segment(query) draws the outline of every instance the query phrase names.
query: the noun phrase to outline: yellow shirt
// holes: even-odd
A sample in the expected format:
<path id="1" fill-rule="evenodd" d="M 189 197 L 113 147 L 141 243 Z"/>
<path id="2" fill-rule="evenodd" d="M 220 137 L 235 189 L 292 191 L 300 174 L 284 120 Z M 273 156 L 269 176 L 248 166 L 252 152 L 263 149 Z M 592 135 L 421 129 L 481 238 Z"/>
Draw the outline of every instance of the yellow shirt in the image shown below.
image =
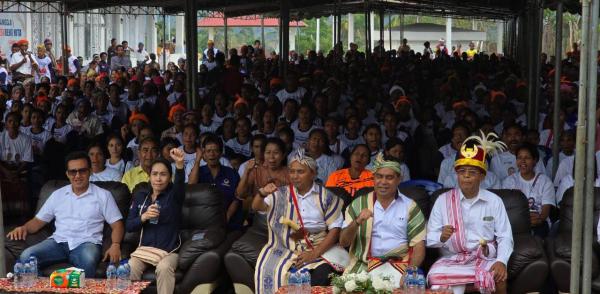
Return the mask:
<path id="1" fill-rule="evenodd" d="M 149 180 L 149 175 L 143 170 L 141 166 L 137 166 L 137 167 L 131 169 L 124 174 L 122 179 L 122 183 L 126 184 L 130 191 L 131 192 L 132 192 L 136 185 L 143 182 L 148 182 Z"/>
<path id="2" fill-rule="evenodd" d="M 477 50 L 475 49 L 469 49 L 466 51 L 468 58 L 473 58 L 476 53 L 477 55 Z"/>

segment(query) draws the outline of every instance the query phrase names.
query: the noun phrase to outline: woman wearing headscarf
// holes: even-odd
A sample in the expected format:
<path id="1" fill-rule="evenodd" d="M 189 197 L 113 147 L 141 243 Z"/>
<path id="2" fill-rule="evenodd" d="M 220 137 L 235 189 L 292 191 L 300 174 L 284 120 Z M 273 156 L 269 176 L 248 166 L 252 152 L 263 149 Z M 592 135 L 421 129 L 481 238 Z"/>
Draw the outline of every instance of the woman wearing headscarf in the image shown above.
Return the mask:
<path id="1" fill-rule="evenodd" d="M 286 284 L 288 279 L 288 271 L 292 268 L 299 270 L 308 269 L 311 274 L 311 284 L 322 286 L 329 285 L 329 274 L 335 271 L 342 272 L 349 261 L 348 253 L 337 244 L 342 224 L 342 200 L 328 191 L 315 181 L 317 174 L 317 165 L 314 159 L 306 155 L 303 149 L 298 149 L 290 159 L 288 165 L 290 184 L 286 186 L 278 187 L 271 182 L 258 190 L 258 195 L 254 197 L 252 206 L 254 210 L 266 212 L 269 234 L 269 241 L 263 248 L 258 258 L 255 273 L 256 293 L 273 293 Z"/>

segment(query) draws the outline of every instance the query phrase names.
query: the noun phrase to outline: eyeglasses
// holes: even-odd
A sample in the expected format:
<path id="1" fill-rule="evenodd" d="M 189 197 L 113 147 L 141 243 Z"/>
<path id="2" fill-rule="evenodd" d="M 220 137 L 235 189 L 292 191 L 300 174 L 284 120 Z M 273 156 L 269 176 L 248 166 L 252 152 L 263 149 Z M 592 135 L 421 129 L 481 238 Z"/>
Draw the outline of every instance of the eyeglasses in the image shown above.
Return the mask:
<path id="1" fill-rule="evenodd" d="M 456 170 L 457 174 L 463 176 L 468 175 L 469 177 L 479 175 L 480 173 L 481 172 L 477 169 L 469 169 L 461 168 Z"/>
<path id="2" fill-rule="evenodd" d="M 90 168 L 83 168 L 79 169 L 73 169 L 67 170 L 67 172 L 68 176 L 73 177 L 77 175 L 77 174 L 84 175 L 88 173 L 89 169 Z"/>

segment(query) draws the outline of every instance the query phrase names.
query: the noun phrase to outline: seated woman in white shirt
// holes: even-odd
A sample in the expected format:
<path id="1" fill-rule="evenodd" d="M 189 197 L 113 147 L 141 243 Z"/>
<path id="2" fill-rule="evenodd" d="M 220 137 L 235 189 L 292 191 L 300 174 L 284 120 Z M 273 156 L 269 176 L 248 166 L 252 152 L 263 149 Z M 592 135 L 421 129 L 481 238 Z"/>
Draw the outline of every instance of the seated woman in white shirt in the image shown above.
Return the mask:
<path id="1" fill-rule="evenodd" d="M 115 169 L 106 166 L 106 153 L 103 147 L 99 142 L 95 142 L 88 146 L 87 153 L 90 158 L 91 162 L 91 170 L 90 181 L 113 181 L 120 182 L 122 177 L 121 173 Z"/>
<path id="2" fill-rule="evenodd" d="M 529 202 L 530 216 L 532 231 L 533 234 L 542 238 L 547 237 L 549 230 L 549 216 L 552 206 L 556 206 L 556 201 L 554 187 L 550 178 L 544 174 L 535 171 L 535 167 L 539 159 L 539 154 L 536 146 L 528 143 L 524 143 L 517 149 L 516 158 L 519 172 L 513 174 L 504 179 L 502 183 L 502 188 L 507 189 L 516 189 L 521 191 L 527 198 Z"/>

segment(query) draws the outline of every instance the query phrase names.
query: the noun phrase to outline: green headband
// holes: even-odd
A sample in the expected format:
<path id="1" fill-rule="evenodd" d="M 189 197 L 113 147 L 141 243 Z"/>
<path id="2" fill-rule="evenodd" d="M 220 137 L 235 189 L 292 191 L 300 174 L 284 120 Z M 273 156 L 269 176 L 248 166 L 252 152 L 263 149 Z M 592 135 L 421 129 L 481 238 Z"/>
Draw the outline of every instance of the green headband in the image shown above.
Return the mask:
<path id="1" fill-rule="evenodd" d="M 374 161 L 373 162 L 373 166 L 370 170 L 374 173 L 380 169 L 383 168 L 389 168 L 401 175 L 402 174 L 401 169 L 401 165 L 399 162 L 392 160 L 384 160 L 384 155 L 380 152 L 376 157 Z"/>

